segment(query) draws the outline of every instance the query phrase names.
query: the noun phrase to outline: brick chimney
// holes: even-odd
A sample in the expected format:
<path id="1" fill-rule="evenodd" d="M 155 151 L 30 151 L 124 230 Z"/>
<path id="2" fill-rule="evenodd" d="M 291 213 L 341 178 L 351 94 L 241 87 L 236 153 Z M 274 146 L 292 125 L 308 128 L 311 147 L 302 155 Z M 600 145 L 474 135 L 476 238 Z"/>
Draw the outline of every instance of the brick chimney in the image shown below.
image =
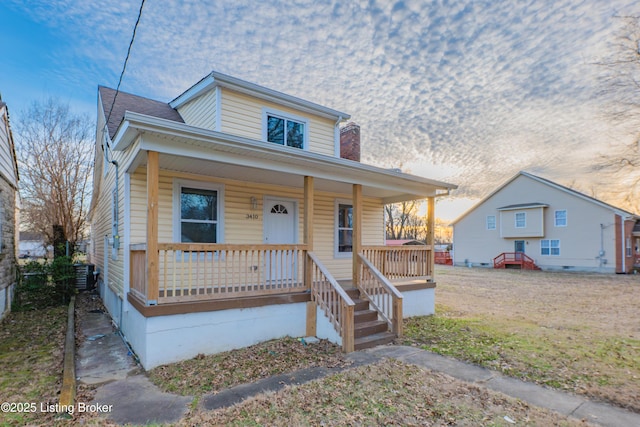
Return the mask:
<path id="1" fill-rule="evenodd" d="M 349 122 L 346 126 L 340 129 L 340 157 L 346 159 L 360 162 L 360 126 L 353 122 Z"/>

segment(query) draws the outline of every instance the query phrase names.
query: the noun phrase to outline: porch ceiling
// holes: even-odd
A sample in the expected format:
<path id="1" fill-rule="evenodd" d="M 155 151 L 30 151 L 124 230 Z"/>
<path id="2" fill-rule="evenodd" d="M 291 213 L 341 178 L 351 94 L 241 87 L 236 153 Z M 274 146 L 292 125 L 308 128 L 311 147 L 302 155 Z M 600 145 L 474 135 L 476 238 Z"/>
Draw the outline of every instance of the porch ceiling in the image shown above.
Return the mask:
<path id="1" fill-rule="evenodd" d="M 363 195 L 382 198 L 385 203 L 424 198 L 441 194 L 458 187 L 454 185 L 334 157 L 266 143 L 141 115 L 128 113 L 124 120 L 128 122 L 121 136 L 133 139 L 141 136 L 134 159 L 126 168 L 131 172 L 146 162 L 146 150 L 160 152 L 159 161 L 160 169 L 243 181 L 303 188 L 305 176 L 314 176 L 316 190 L 347 194 L 351 194 L 353 183 L 362 185 Z M 132 142 L 115 141 L 117 147 L 126 148 Z"/>

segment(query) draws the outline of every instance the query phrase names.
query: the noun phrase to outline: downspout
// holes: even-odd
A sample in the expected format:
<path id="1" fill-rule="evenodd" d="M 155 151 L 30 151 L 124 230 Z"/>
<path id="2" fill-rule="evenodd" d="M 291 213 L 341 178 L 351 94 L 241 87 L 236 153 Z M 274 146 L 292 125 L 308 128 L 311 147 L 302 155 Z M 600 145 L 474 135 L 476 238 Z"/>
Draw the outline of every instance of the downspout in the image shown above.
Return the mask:
<path id="1" fill-rule="evenodd" d="M 113 228 L 116 233 L 113 237 L 113 249 L 119 250 L 119 196 L 119 165 L 117 161 L 111 159 L 111 163 L 115 166 L 115 187 L 116 195 L 114 203 L 114 223 Z M 123 299 L 120 305 L 119 322 L 118 327 L 119 331 L 122 327 L 123 311 L 123 305 L 127 295 L 123 295 Z"/>
<path id="2" fill-rule="evenodd" d="M 600 226 L 601 231 L 600 236 L 600 251 L 598 256 L 599 260 L 599 269 L 601 270 L 603 265 L 604 247 L 604 231 L 605 225 L 601 223 Z"/>
<path id="3" fill-rule="evenodd" d="M 625 231 L 625 218 L 621 215 L 620 214 L 621 226 L 621 249 L 622 269 L 622 273 L 626 273 L 626 251 L 625 244 L 626 246 Z"/>

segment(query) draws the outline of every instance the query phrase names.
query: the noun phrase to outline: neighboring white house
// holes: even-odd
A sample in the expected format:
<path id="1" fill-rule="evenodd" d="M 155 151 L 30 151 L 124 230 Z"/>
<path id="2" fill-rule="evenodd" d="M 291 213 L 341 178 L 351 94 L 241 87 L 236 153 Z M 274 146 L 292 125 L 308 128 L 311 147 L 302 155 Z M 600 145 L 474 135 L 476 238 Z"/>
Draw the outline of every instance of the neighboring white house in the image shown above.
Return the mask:
<path id="1" fill-rule="evenodd" d="M 16 261 L 16 235 L 18 216 L 18 184 L 19 178 L 13 138 L 9 122 L 9 112 L 6 104 L 0 98 L 0 319 L 10 310 L 16 277 L 15 265 Z"/>
<path id="2" fill-rule="evenodd" d="M 455 265 L 494 266 L 494 258 L 499 264 L 504 257 L 519 260 L 523 259 L 522 253 L 531 258 L 539 268 L 544 269 L 627 273 L 633 270 L 637 247 L 636 239 L 633 235 L 633 228 L 640 217 L 571 189 L 548 180 L 525 172 L 520 172 L 514 176 L 453 222 L 454 232 L 453 257 Z"/>
<path id="3" fill-rule="evenodd" d="M 430 245 L 394 247 L 384 246 L 384 205 L 389 203 L 427 198 L 432 205 L 436 197 L 457 186 L 359 163 L 359 126 L 339 127 L 350 115 L 323 106 L 213 71 L 169 104 L 107 88 L 99 87 L 93 196 L 90 210 L 91 232 L 90 259 L 100 271 L 99 286 L 107 308 L 146 368 L 191 357 L 201 353 L 215 353 L 287 335 L 324 337 L 342 345 L 346 352 L 372 345 L 392 334 L 401 334 L 403 316 L 434 313 L 433 252 Z M 357 286 L 349 295 L 336 281 Z"/>
<path id="4" fill-rule="evenodd" d="M 40 233 L 23 231 L 19 233 L 19 240 L 18 253 L 20 258 L 45 258 L 49 252 L 53 250 L 52 246 L 47 247 L 43 236 Z"/>

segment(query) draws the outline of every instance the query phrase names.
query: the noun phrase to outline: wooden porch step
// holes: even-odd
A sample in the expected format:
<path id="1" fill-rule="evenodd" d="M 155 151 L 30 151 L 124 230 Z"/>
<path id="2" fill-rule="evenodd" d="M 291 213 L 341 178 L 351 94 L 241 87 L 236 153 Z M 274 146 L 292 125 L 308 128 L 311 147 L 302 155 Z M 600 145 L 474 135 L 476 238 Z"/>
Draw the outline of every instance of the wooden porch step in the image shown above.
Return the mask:
<path id="1" fill-rule="evenodd" d="M 352 299 L 359 299 L 360 297 L 360 290 L 354 287 L 347 287 L 349 288 L 344 288 L 344 289 L 347 294 Z"/>
<path id="2" fill-rule="evenodd" d="M 377 320 L 378 316 L 378 315 L 377 311 L 371 310 L 360 310 L 362 311 L 358 311 L 354 312 L 354 324 L 356 324 L 368 322 Z"/>
<path id="3" fill-rule="evenodd" d="M 369 310 L 369 301 L 357 298 L 352 300 L 355 303 L 354 312 Z"/>
<path id="4" fill-rule="evenodd" d="M 388 325 L 386 321 L 382 320 L 373 320 L 375 321 L 364 322 L 355 324 L 354 333 L 354 338 L 358 338 L 388 331 Z"/>
<path id="5" fill-rule="evenodd" d="M 354 346 L 355 350 L 360 350 L 377 346 L 387 344 L 391 342 L 396 338 L 396 334 L 391 332 L 381 332 L 375 334 L 362 337 L 356 338 L 354 342 Z"/>

